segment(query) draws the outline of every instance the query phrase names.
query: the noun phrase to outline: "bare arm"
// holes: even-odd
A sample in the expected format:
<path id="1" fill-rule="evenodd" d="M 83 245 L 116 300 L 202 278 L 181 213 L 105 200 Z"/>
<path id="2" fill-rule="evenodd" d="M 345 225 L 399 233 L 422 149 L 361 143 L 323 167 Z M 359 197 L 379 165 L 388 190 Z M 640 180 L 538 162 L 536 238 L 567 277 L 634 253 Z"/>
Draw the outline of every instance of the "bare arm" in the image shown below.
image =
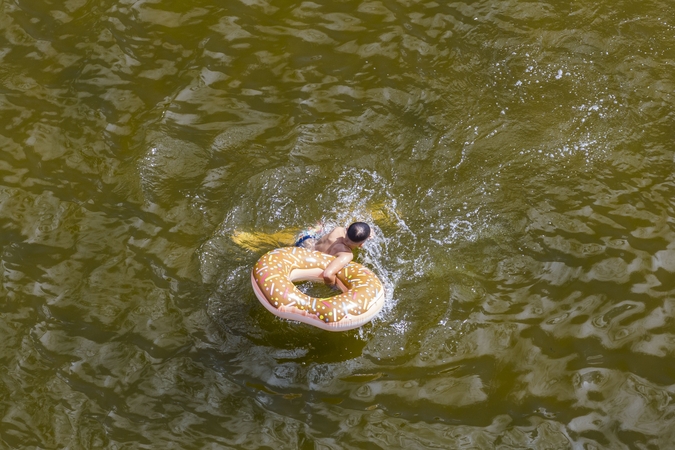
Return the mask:
<path id="1" fill-rule="evenodd" d="M 347 252 L 340 252 L 335 255 L 336 257 L 326 268 L 323 273 L 324 282 L 328 285 L 332 286 L 336 284 L 336 273 L 340 271 L 344 267 L 353 259 L 353 255 L 351 251 Z"/>

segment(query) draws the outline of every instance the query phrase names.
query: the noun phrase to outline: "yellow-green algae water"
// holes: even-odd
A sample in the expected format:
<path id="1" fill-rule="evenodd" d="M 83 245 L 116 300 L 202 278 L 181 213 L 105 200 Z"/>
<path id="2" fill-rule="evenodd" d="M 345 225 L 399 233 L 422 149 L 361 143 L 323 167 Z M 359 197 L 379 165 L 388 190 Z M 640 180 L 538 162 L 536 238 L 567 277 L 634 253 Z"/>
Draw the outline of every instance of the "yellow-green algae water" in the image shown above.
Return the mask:
<path id="1" fill-rule="evenodd" d="M 675 445 L 675 6 L 672 1 L 442 1 L 118 0 L 0 0 L 0 447 L 54 449 L 470 449 L 666 449 Z M 377 235 L 356 258 L 376 272 L 386 285 L 386 308 L 372 323 L 349 333 L 330 333 L 274 317 L 259 304 L 250 287 L 249 269 L 265 250 L 252 251 L 233 242 L 233 233 L 276 233 L 321 221 L 341 226 L 357 218 L 373 222 Z"/>

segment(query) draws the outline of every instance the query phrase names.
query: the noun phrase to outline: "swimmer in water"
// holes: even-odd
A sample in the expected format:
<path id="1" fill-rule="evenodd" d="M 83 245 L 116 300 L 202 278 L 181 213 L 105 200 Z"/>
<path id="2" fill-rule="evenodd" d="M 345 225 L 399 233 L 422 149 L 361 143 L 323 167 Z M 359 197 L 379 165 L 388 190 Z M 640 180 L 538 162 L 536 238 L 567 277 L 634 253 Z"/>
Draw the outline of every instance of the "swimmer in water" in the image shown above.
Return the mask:
<path id="1" fill-rule="evenodd" d="M 316 231 L 311 230 L 303 234 L 297 241 L 295 246 L 302 247 L 307 249 L 321 252 L 335 257 L 335 260 L 330 263 L 326 268 L 323 273 L 324 282 L 330 286 L 336 286 L 336 273 L 346 266 L 353 258 L 352 250 L 361 247 L 370 236 L 371 232 L 369 225 L 363 222 L 355 222 L 345 229 L 344 227 L 338 227 L 318 239 Z"/>

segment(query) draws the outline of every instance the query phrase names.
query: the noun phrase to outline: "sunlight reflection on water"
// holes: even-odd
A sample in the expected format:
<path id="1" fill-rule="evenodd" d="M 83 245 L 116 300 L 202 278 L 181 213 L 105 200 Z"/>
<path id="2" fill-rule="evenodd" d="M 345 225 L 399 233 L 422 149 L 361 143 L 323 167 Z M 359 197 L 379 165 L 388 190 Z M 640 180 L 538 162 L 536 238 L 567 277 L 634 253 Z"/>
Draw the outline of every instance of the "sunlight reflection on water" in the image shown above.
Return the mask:
<path id="1" fill-rule="evenodd" d="M 517 3 L 308 2 L 293 6 L 271 1 L 165 3 L 16 1 L 1 8 L 0 126 L 0 337 L 6 345 L 0 353 L 0 439 L 6 447 L 75 448 L 170 447 L 277 448 L 665 448 L 673 441 L 674 338 L 672 329 L 675 258 L 673 151 L 673 6 L 659 1 L 641 5 Z M 330 228 L 356 220 L 371 222 L 376 235 L 356 256 L 385 282 L 386 304 L 381 314 L 359 330 L 334 334 L 277 318 L 261 308 L 250 288 L 250 268 L 262 254 L 236 244 L 235 232 L 292 233 L 321 220 Z"/>

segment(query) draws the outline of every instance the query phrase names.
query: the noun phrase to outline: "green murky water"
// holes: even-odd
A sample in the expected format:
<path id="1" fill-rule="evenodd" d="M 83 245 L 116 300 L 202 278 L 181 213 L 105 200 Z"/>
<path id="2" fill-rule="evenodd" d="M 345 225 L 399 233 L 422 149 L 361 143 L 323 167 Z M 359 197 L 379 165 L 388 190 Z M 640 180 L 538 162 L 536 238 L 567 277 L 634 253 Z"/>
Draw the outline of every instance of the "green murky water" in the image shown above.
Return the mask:
<path id="1" fill-rule="evenodd" d="M 663 449 L 675 443 L 675 4 L 665 1 L 458 2 L 368 1 L 183 1 L 1 0 L 0 5 L 0 389 L 0 447 L 5 448 L 385 449 L 402 448 Z M 378 235 L 357 258 L 377 272 L 387 288 L 386 307 L 372 323 L 356 331 L 331 333 L 276 318 L 259 305 L 249 284 L 249 270 L 261 254 L 236 245 L 230 237 L 236 231 L 274 233 L 322 221 L 340 226 L 356 218 L 373 222 Z"/>

